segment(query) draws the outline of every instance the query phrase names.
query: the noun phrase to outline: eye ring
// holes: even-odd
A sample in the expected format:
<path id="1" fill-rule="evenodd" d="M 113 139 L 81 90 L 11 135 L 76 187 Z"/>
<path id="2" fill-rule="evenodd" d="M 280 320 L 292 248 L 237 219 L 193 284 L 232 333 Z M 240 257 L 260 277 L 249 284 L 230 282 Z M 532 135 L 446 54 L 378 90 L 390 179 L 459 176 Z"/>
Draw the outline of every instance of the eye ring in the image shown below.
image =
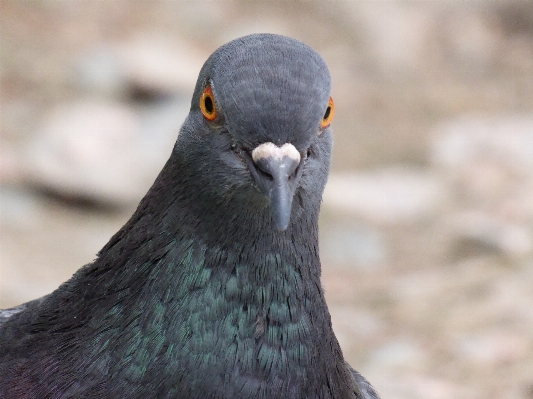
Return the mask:
<path id="1" fill-rule="evenodd" d="M 217 116 L 217 112 L 213 93 L 212 89 L 209 84 L 204 90 L 201 95 L 200 100 L 200 108 L 203 115 L 207 120 L 211 121 L 215 120 Z"/>
<path id="2" fill-rule="evenodd" d="M 328 103 L 324 116 L 321 122 L 321 128 L 324 129 L 328 127 L 333 119 L 335 114 L 335 108 L 334 103 L 332 97 L 330 97 Z"/>

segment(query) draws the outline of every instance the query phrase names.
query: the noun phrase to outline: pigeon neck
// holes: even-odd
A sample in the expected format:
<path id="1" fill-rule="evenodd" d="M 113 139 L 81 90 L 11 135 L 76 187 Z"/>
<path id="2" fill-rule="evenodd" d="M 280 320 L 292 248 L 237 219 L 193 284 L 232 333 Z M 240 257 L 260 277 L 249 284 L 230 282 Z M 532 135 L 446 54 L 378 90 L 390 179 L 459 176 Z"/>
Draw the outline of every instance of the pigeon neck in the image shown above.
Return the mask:
<path id="1" fill-rule="evenodd" d="M 117 280 L 113 285 L 113 291 L 120 293 L 122 287 L 138 287 L 129 298 L 129 306 L 142 310 L 142 330 L 148 332 L 137 336 L 138 342 L 127 342 L 140 352 L 151 348 L 156 341 L 161 349 L 156 356 L 161 379 L 170 378 L 174 369 L 196 370 L 196 375 L 210 378 L 194 378 L 187 382 L 187 390 L 196 394 L 190 398 L 212 397 L 224 385 L 228 397 L 250 398 L 264 397 L 353 398 L 352 380 L 331 326 L 331 322 L 320 281 L 320 264 L 318 252 L 318 205 L 305 212 L 298 209 L 298 200 L 294 201 L 291 223 L 286 231 L 279 232 L 274 228 L 268 209 L 254 213 L 221 207 L 200 208 L 197 203 L 180 197 L 180 188 L 177 183 L 171 192 L 156 192 L 157 196 L 146 197 L 130 221 L 103 250 L 99 263 L 113 265 L 120 259 L 123 264 L 113 274 L 124 272 L 131 281 Z M 123 336 L 134 335 L 127 327 Z"/>
<path id="2" fill-rule="evenodd" d="M 157 267 L 161 270 L 159 280 L 165 284 L 166 312 L 162 325 L 151 326 L 150 329 L 167 331 L 166 341 L 173 347 L 170 363 L 197 370 L 199 375 L 210 376 L 209 380 L 203 379 L 192 381 L 192 391 L 200 393 L 198 397 L 209 397 L 223 385 L 231 391 L 229 397 L 250 398 L 257 397 L 263 388 L 266 397 L 350 398 L 349 387 L 350 381 L 339 345 L 332 331 L 330 318 L 320 284 L 320 268 L 316 249 L 301 251 L 288 247 L 281 252 L 271 252 L 276 247 L 264 245 L 259 240 L 255 249 L 237 245 L 227 248 L 187 238 L 170 245 L 168 254 Z M 287 396 L 288 383 L 295 396 Z M 144 312 L 151 312 L 145 305 Z"/>

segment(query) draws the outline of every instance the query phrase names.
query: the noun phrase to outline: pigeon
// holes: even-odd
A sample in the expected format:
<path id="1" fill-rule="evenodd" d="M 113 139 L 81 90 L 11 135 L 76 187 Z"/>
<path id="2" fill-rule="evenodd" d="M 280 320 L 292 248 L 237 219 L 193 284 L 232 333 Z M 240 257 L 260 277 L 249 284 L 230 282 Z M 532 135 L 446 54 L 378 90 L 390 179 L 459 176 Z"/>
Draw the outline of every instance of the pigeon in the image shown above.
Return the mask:
<path id="1" fill-rule="evenodd" d="M 79 398 L 296 399 L 378 399 L 375 389 L 346 362 L 333 330 L 321 282 L 321 268 L 318 243 L 318 219 L 322 195 L 329 172 L 332 143 L 331 123 L 335 109 L 331 94 L 331 79 L 327 66 L 319 54 L 299 40 L 272 34 L 255 34 L 233 40 L 217 49 L 206 61 L 199 74 L 188 114 L 168 161 L 130 219 L 97 254 L 96 260 L 80 269 L 53 293 L 0 313 L 0 397 L 7 399 Z"/>

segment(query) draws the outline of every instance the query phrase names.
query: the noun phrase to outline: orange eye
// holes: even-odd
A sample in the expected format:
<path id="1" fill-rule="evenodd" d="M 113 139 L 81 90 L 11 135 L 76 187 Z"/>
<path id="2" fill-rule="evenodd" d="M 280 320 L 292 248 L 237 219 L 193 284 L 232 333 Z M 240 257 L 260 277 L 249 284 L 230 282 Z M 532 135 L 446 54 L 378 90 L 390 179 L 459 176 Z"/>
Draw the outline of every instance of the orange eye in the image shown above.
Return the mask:
<path id="1" fill-rule="evenodd" d="M 214 97 L 211 86 L 207 86 L 204 90 L 200 98 L 200 108 L 204 116 L 207 120 L 212 121 L 216 118 L 217 115 Z"/>
<path id="2" fill-rule="evenodd" d="M 321 122 L 321 127 L 322 129 L 327 128 L 330 124 L 334 117 L 335 111 L 334 103 L 332 97 L 330 97 L 329 100 L 325 113 Z"/>

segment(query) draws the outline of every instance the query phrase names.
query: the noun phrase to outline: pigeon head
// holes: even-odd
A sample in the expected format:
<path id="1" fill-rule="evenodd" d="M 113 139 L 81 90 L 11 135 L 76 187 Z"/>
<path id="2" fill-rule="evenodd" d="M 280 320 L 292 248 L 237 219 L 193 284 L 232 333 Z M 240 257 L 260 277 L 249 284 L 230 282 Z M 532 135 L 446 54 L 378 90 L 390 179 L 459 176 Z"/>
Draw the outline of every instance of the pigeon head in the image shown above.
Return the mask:
<path id="1" fill-rule="evenodd" d="M 187 170 L 190 175 L 189 184 L 195 185 L 199 197 L 197 203 L 218 207 L 234 207 L 248 219 L 254 215 L 258 218 L 268 215 L 265 219 L 281 231 L 286 230 L 295 214 L 303 211 L 301 204 L 305 203 L 307 210 L 315 208 L 317 212 L 330 164 L 331 138 L 329 125 L 334 113 L 331 97 L 331 78 L 325 62 L 312 48 L 296 40 L 274 34 L 256 34 L 237 39 L 221 47 L 212 54 L 201 69 L 192 100 L 190 113 L 181 130 L 174 151 L 182 163 L 181 171 Z M 202 215 L 211 212 L 203 209 Z"/>
<path id="2" fill-rule="evenodd" d="M 330 165 L 331 133 L 329 125 L 334 113 L 328 68 L 317 53 L 302 43 L 282 36 L 262 34 L 240 38 L 216 50 L 200 71 L 189 114 L 183 125 L 169 160 L 129 221 L 110 240 L 94 260 L 53 293 L 0 316 L 0 398 L 56 397 L 199 398 L 256 398 L 363 399 L 378 398 L 369 383 L 346 363 L 332 327 L 320 280 L 321 269 L 318 247 L 318 212 Z"/>

